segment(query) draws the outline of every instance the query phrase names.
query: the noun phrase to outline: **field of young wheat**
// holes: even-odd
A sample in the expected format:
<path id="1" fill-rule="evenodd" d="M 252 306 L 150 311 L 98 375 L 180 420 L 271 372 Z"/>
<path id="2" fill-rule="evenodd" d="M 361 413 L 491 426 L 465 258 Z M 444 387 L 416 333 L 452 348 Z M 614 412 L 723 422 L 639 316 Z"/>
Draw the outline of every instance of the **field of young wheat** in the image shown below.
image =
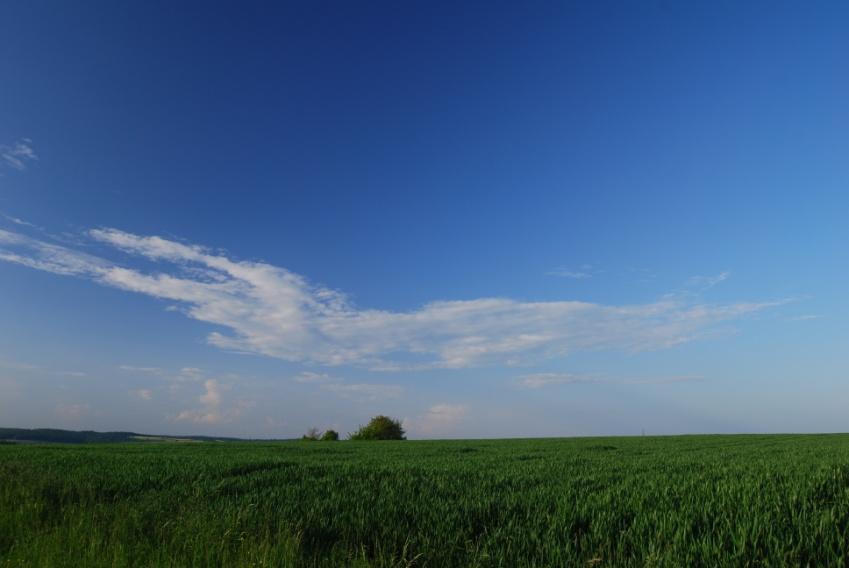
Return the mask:
<path id="1" fill-rule="evenodd" d="M 0 445 L 0 566 L 144 566 L 157 565 L 327 566 L 641 566 L 844 565 L 849 558 L 849 435 L 772 435 L 461 441 L 112 444 L 106 445 Z"/>

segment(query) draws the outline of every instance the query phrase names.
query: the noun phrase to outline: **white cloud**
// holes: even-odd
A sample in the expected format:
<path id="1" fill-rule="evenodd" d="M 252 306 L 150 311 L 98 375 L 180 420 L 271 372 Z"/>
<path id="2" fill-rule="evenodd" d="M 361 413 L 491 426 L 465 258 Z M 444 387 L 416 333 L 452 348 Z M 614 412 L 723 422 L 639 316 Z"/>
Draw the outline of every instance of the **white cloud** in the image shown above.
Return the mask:
<path id="1" fill-rule="evenodd" d="M 0 216 L 13 223 L 20 226 L 33 228 L 36 229 L 41 229 L 36 225 L 34 224 L 4 213 L 0 212 Z"/>
<path id="2" fill-rule="evenodd" d="M 295 376 L 293 380 L 300 383 L 319 383 L 336 382 L 340 380 L 328 374 L 304 371 Z"/>
<path id="3" fill-rule="evenodd" d="M 23 138 L 10 145 L 0 145 L 0 164 L 7 166 L 19 171 L 23 171 L 27 169 L 29 162 L 34 161 L 38 159 L 33 149 L 31 140 L 27 138 Z"/>
<path id="4" fill-rule="evenodd" d="M 208 379 L 203 382 L 204 391 L 198 398 L 200 407 L 181 411 L 175 418 L 176 421 L 187 421 L 204 424 L 219 424 L 229 422 L 241 416 L 243 412 L 253 407 L 256 403 L 246 400 L 239 400 L 226 407 L 223 393 L 228 387 L 219 383 L 217 379 Z"/>
<path id="5" fill-rule="evenodd" d="M 145 401 L 149 401 L 153 399 L 153 391 L 150 389 L 139 389 L 132 391 L 132 394 Z"/>
<path id="6" fill-rule="evenodd" d="M 455 404 L 441 403 L 432 406 L 423 414 L 416 418 L 404 421 L 405 427 L 415 434 L 427 436 L 436 435 L 444 435 L 452 433 L 466 418 L 468 413 L 468 406 L 461 404 Z"/>
<path id="7" fill-rule="evenodd" d="M 84 372 L 76 371 L 65 371 L 63 372 L 57 373 L 61 376 L 76 378 L 82 378 L 87 376 L 88 375 Z"/>
<path id="8" fill-rule="evenodd" d="M 213 379 L 209 379 L 204 382 L 204 385 L 206 391 L 199 399 L 202 404 L 208 407 L 220 407 L 222 402 L 222 396 L 220 388 L 217 381 Z"/>
<path id="9" fill-rule="evenodd" d="M 495 364 L 513 364 L 593 350 L 639 351 L 665 349 L 698 338 L 719 323 L 734 320 L 782 302 L 741 302 L 716 305 L 695 302 L 694 298 L 671 296 L 650 303 L 618 306 L 578 301 L 531 302 L 500 298 L 432 302 L 404 312 L 358 308 L 343 293 L 312 284 L 302 276 L 267 263 L 234 260 L 208 249 L 156 237 L 137 236 L 113 229 L 97 229 L 88 234 L 98 242 L 159 263 L 161 272 L 144 271 L 119 265 L 94 256 L 13 233 L 0 230 L 0 259 L 50 272 L 86 278 L 102 284 L 173 302 L 189 317 L 225 329 L 209 333 L 208 342 L 223 349 L 265 355 L 291 361 L 327 365 L 356 365 L 382 370 L 421 368 L 459 368 Z"/>
<path id="10" fill-rule="evenodd" d="M 49 243 L 20 234 L 0 229 L 0 260 L 23 265 L 35 269 L 62 275 L 73 276 L 96 279 L 103 275 L 110 265 L 103 259 L 65 247 Z"/>
<path id="11" fill-rule="evenodd" d="M 197 423 L 217 424 L 224 421 L 224 416 L 221 411 L 222 398 L 220 384 L 214 379 L 209 379 L 204 382 L 205 392 L 197 399 L 203 407 L 198 409 L 189 409 L 181 411 L 176 418 L 177 421 L 189 421 Z"/>

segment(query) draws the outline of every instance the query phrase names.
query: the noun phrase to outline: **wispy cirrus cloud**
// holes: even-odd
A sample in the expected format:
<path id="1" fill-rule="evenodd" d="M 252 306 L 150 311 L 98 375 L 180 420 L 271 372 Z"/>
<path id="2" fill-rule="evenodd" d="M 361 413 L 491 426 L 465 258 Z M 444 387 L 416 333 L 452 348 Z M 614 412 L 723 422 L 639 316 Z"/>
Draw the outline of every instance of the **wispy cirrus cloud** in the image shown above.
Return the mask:
<path id="1" fill-rule="evenodd" d="M 319 373 L 308 371 L 303 371 L 291 379 L 297 383 L 318 385 L 321 390 L 343 398 L 360 402 L 366 402 L 399 397 L 404 390 L 398 385 L 379 383 L 348 383 L 343 378 L 325 373 Z"/>
<path id="2" fill-rule="evenodd" d="M 695 276 L 690 278 L 687 283 L 690 287 L 696 288 L 701 291 L 705 291 L 727 280 L 731 275 L 731 271 L 724 271 L 718 274 L 709 276 Z"/>
<path id="3" fill-rule="evenodd" d="M 88 231 L 88 237 L 101 245 L 158 264 L 157 270 L 145 270 L 9 231 L 0 230 L 0 260 L 58 274 L 88 279 L 100 284 L 168 301 L 186 316 L 227 330 L 208 333 L 207 342 L 222 349 L 264 355 L 291 361 L 324 365 L 353 365 L 379 370 L 427 368 L 461 368 L 497 364 L 516 364 L 585 351 L 614 350 L 633 352 L 664 349 L 697 339 L 718 325 L 783 303 L 773 301 L 708 304 L 686 296 L 669 296 L 644 304 L 610 305 L 570 300 L 537 302 L 498 298 L 431 302 L 407 312 L 356 307 L 344 293 L 311 283 L 301 275 L 264 262 L 239 261 L 211 249 L 154 236 L 140 236 L 109 228 Z"/>
<path id="4" fill-rule="evenodd" d="M 548 275 L 577 280 L 588 279 L 592 277 L 595 273 L 593 266 L 588 264 L 584 264 L 577 269 L 561 266 L 546 273 Z"/>
<path id="5" fill-rule="evenodd" d="M 15 370 L 20 371 L 34 371 L 40 369 L 37 366 L 29 363 L 23 362 L 7 359 L 0 355 L 0 368 Z"/>
<path id="6" fill-rule="evenodd" d="M 119 370 L 127 372 L 134 373 L 150 374 L 158 376 L 162 376 L 166 373 L 163 369 L 156 367 L 143 367 L 131 365 L 119 365 Z"/>
<path id="7" fill-rule="evenodd" d="M 0 212 L 0 217 L 1 217 L 14 224 L 23 227 L 27 227 L 40 230 L 40 227 L 32 223 L 28 222 L 16 217 Z"/>
<path id="8" fill-rule="evenodd" d="M 325 373 L 318 373 L 307 371 L 305 371 L 300 373 L 293 378 L 294 381 L 300 383 L 320 383 L 337 382 L 341 379 L 337 379 L 337 378 Z"/>
<path id="9" fill-rule="evenodd" d="M 118 367 L 119 370 L 129 373 L 140 375 L 150 375 L 170 381 L 179 383 L 184 382 L 199 382 L 204 378 L 204 374 L 201 369 L 193 367 L 184 367 L 178 370 L 168 370 L 157 367 L 128 365 L 125 364 Z"/>
<path id="10" fill-rule="evenodd" d="M 38 159 L 34 151 L 31 140 L 27 138 L 23 138 L 9 145 L 0 145 L 0 165 L 20 171 L 26 170 L 29 163 Z"/>
<path id="11" fill-rule="evenodd" d="M 87 373 L 79 371 L 63 371 L 56 373 L 64 377 L 79 378 L 83 378 L 87 376 Z"/>
<path id="12" fill-rule="evenodd" d="M 788 318 L 788 321 L 807 321 L 819 319 L 823 316 L 816 314 L 804 314 L 806 315 L 801 315 Z"/>
<path id="13" fill-rule="evenodd" d="M 61 275 L 82 277 L 96 280 L 114 265 L 105 260 L 98 257 L 62 246 L 14 232 L 0 229 L 0 261 L 4 261 L 19 264 L 31 268 Z"/>

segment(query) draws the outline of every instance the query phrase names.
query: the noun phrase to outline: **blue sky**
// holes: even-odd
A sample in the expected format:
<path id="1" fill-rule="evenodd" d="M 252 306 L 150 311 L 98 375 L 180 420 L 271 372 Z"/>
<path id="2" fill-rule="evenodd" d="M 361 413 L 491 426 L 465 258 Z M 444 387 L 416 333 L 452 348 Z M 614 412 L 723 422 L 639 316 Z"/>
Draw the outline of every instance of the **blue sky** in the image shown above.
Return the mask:
<path id="1" fill-rule="evenodd" d="M 0 421 L 2 425 L 270 437 L 296 436 L 312 426 L 350 431 L 378 412 L 403 418 L 412 437 L 474 437 L 848 430 L 847 285 L 849 104 L 847 5 L 839 2 L 585 3 L 221 3 L 26 2 L 6 6 L 0 28 Z"/>

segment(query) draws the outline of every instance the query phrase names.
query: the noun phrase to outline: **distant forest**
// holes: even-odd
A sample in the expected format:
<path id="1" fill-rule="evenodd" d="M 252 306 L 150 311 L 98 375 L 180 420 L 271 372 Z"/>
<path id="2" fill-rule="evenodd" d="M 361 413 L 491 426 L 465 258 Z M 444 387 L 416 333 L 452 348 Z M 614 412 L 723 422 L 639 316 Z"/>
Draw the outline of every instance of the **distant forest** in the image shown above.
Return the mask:
<path id="1" fill-rule="evenodd" d="M 135 442 L 164 441 L 236 441 L 240 439 L 199 436 L 153 436 L 129 432 L 72 431 L 57 429 L 36 429 L 0 428 L 0 441 L 24 443 L 29 442 L 78 444 L 89 443 L 112 443 Z"/>

